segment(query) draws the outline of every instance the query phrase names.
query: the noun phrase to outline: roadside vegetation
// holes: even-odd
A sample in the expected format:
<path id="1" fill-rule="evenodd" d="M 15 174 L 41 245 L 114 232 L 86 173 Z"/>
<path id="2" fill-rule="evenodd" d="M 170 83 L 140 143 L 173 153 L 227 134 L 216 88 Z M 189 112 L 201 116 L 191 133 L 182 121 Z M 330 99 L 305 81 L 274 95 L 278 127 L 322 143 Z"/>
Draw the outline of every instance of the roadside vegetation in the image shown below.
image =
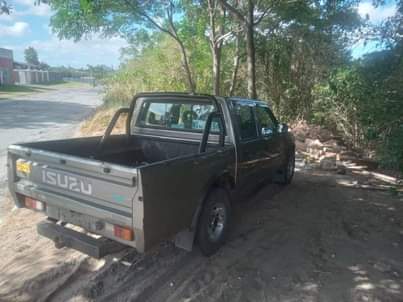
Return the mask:
<path id="1" fill-rule="evenodd" d="M 395 1 L 397 9 L 395 15 L 376 25 L 358 14 L 359 1 L 255 1 L 251 0 L 235 1 L 227 0 L 173 1 L 105 1 L 51 0 L 47 1 L 55 13 L 51 20 L 52 29 L 61 38 L 78 40 L 94 33 L 110 36 L 120 35 L 126 38 L 130 46 L 122 51 L 123 62 L 119 69 L 104 81 L 106 89 L 105 106 L 110 108 L 128 104 L 135 93 L 143 91 L 185 91 L 220 95 L 256 97 L 270 102 L 276 114 L 284 121 L 291 123 L 302 120 L 328 128 L 342 138 L 348 146 L 378 160 L 386 167 L 403 169 L 403 7 L 403 0 Z M 351 49 L 364 41 L 381 45 L 378 50 L 359 59 L 352 59 Z M 384 1 L 376 0 L 372 2 L 375 6 L 389 5 Z"/>

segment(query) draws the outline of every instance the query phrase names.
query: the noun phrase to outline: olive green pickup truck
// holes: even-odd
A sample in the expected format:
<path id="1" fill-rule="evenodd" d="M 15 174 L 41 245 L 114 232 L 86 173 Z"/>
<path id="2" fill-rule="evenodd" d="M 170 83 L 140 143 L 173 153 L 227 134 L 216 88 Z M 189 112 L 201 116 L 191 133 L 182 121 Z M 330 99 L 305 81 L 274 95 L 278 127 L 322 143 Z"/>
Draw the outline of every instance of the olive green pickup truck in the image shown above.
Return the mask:
<path id="1" fill-rule="evenodd" d="M 190 250 L 196 241 L 204 255 L 212 255 L 224 242 L 230 226 L 232 196 L 255 186 L 265 180 L 270 179 L 286 184 L 290 183 L 294 173 L 295 159 L 295 149 L 294 140 L 286 125 L 278 122 L 266 102 L 239 98 L 173 93 L 143 93 L 135 96 L 129 108 L 122 108 L 117 111 L 103 136 L 27 143 L 12 145 L 8 147 L 8 173 L 9 189 L 18 207 L 24 207 L 41 212 L 48 218 L 38 224 L 38 233 L 55 241 L 56 247 L 68 247 L 76 249 L 95 257 L 101 257 L 128 245 L 140 252 L 145 252 L 164 240 L 174 239 L 177 246 Z M 122 134 L 113 134 L 117 124 L 125 126 Z M 125 123 L 116 123 L 124 119 Z"/>

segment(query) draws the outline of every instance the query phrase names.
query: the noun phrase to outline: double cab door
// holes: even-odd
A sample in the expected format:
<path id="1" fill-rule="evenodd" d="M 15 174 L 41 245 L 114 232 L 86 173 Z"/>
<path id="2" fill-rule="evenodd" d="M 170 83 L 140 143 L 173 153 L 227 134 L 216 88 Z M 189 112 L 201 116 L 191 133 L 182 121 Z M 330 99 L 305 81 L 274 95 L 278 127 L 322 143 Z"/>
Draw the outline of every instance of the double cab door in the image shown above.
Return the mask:
<path id="1" fill-rule="evenodd" d="M 278 172 L 282 165 L 282 153 L 283 143 L 282 136 L 278 129 L 278 123 L 268 106 L 262 102 L 257 102 L 246 100 L 237 100 L 232 102 L 232 108 L 234 125 L 236 129 L 238 140 L 238 177 L 240 185 L 246 188 L 257 185 Z"/>

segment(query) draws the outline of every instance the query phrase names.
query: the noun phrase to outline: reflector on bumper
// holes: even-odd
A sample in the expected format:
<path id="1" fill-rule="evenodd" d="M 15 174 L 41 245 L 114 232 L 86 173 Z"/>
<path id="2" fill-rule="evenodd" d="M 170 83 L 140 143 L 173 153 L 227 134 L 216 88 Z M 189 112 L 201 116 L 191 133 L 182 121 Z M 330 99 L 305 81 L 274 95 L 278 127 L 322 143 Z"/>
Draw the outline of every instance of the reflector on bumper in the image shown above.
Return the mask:
<path id="1" fill-rule="evenodd" d="M 132 229 L 131 231 L 131 229 L 116 225 L 114 225 L 114 236 L 115 236 L 124 240 L 131 241 L 134 239 L 134 234 Z"/>

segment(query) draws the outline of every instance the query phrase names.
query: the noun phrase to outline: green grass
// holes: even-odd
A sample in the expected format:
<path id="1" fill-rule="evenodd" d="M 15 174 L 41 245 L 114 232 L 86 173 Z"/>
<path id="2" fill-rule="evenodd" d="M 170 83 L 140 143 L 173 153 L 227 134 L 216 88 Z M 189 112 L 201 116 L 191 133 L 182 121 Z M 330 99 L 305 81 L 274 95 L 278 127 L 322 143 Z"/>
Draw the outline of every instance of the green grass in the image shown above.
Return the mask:
<path id="1" fill-rule="evenodd" d="M 9 99 L 15 97 L 38 93 L 66 88 L 81 88 L 90 87 L 90 85 L 86 83 L 76 82 L 66 82 L 61 81 L 57 82 L 53 82 L 44 84 L 32 85 L 4 85 L 0 86 L 0 100 L 5 99 Z"/>

